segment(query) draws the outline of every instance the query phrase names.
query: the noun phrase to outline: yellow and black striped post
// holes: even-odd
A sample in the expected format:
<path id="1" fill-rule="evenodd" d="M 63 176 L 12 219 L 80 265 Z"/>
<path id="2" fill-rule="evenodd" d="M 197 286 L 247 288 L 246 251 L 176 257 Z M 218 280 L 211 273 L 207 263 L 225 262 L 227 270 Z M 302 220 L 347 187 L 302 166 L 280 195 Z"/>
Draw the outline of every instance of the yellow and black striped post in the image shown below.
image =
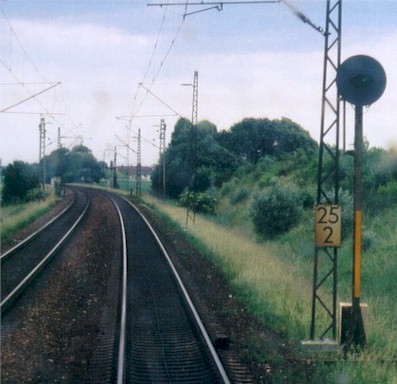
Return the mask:
<path id="1" fill-rule="evenodd" d="M 362 240 L 362 164 L 363 142 L 363 105 L 355 105 L 355 129 L 354 152 L 354 221 L 353 244 L 353 284 L 351 316 L 351 323 L 350 330 L 348 334 L 348 346 L 364 347 L 366 343 L 366 337 L 360 304 L 361 286 L 361 262 Z"/>

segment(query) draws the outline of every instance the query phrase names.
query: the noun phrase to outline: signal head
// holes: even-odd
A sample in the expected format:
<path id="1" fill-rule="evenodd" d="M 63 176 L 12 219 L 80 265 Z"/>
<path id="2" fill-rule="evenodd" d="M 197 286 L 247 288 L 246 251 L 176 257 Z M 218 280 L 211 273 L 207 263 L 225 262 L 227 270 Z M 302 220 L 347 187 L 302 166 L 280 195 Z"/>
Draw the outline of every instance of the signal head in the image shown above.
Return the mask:
<path id="1" fill-rule="evenodd" d="M 337 71 L 336 82 L 339 93 L 343 100 L 345 100 L 353 104 L 362 106 L 371 104 L 381 97 L 386 87 L 386 75 L 384 69 L 378 61 L 371 57 L 363 55 L 358 55 L 349 58 L 340 65 Z"/>

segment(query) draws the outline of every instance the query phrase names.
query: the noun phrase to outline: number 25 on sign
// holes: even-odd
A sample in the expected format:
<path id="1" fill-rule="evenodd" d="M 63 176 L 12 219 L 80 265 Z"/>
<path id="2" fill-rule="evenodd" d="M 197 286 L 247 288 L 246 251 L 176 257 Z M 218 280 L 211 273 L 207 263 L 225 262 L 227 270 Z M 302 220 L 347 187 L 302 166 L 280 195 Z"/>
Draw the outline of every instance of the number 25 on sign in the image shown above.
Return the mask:
<path id="1" fill-rule="evenodd" d="M 340 205 L 317 205 L 315 208 L 315 243 L 316 247 L 340 247 L 341 239 L 341 209 Z"/>

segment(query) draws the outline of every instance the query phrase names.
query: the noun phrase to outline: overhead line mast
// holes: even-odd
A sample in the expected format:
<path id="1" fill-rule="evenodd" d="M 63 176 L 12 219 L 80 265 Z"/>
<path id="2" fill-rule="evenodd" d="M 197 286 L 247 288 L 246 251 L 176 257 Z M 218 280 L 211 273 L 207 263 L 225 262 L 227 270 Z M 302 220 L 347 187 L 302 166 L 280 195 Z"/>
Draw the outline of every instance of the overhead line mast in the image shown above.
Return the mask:
<path id="1" fill-rule="evenodd" d="M 325 208 L 337 211 L 336 207 L 340 207 L 339 194 L 340 122 L 340 99 L 336 83 L 336 73 L 341 61 L 342 33 L 342 0 L 327 0 L 323 71 L 321 126 L 317 178 L 317 188 L 316 211 Z M 337 337 L 337 287 L 338 245 L 330 243 L 315 246 L 313 272 L 312 309 L 310 332 L 310 341 L 326 342 L 327 338 L 335 342 Z M 330 287 L 332 291 L 332 297 L 327 296 L 325 287 Z M 321 322 L 321 318 L 326 319 Z M 332 39 L 330 36 L 333 31 Z"/>
<path id="2" fill-rule="evenodd" d="M 197 190 L 196 186 L 197 156 L 197 144 L 198 126 L 197 128 L 198 120 L 198 71 L 194 71 L 193 88 L 192 116 L 190 133 L 190 137 L 189 162 L 189 166 L 191 175 L 189 183 L 187 187 L 186 219 L 186 228 L 188 225 L 189 219 L 191 219 L 193 224 L 195 223 L 196 201 L 196 194 Z"/>

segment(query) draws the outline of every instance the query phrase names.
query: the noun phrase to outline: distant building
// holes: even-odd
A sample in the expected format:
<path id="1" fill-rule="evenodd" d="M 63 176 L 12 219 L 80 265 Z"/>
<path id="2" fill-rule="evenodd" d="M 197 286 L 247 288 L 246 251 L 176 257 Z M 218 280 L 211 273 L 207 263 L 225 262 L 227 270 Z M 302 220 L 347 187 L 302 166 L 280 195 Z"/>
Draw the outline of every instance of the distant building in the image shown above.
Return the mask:
<path id="1" fill-rule="evenodd" d="M 117 170 L 119 173 L 129 177 L 135 177 L 136 175 L 136 169 L 137 167 L 132 165 L 130 166 L 126 166 L 122 165 L 117 167 Z M 143 166 L 142 164 L 141 169 L 141 174 L 142 180 L 150 180 L 151 173 L 153 168 L 149 166 Z"/>

